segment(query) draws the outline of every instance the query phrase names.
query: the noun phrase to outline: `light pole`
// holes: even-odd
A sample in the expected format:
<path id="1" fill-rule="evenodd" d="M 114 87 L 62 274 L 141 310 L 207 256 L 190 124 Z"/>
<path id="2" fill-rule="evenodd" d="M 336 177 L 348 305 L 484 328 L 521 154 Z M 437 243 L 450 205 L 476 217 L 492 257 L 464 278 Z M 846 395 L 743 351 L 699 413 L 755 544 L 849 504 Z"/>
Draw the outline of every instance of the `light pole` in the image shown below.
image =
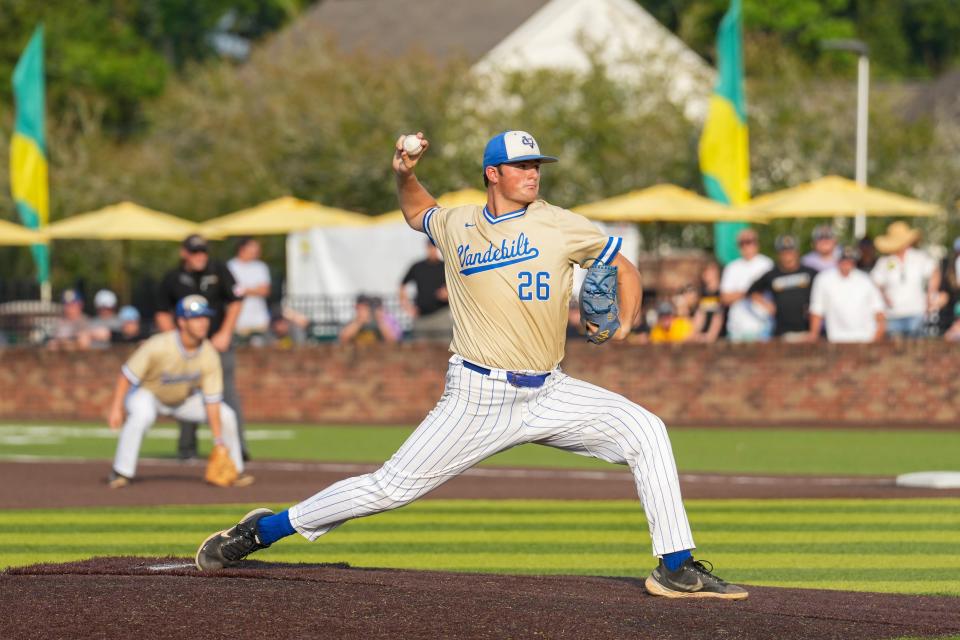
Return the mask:
<path id="1" fill-rule="evenodd" d="M 858 81 L 856 131 L 856 153 L 855 178 L 857 183 L 863 186 L 867 185 L 867 144 L 868 122 L 869 78 L 869 47 L 864 41 L 853 39 L 832 39 L 821 41 L 822 48 L 828 50 L 850 51 L 858 54 Z M 856 215 L 854 230 L 856 239 L 863 238 L 866 234 L 866 222 L 865 215 L 861 212 Z"/>

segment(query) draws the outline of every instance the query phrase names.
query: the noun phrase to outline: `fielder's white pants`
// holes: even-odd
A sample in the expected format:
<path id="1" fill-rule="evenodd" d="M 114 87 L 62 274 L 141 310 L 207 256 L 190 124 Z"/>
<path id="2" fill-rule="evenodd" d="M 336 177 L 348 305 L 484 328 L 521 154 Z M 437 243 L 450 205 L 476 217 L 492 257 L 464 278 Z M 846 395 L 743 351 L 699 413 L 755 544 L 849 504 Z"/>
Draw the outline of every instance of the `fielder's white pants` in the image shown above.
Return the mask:
<path id="1" fill-rule="evenodd" d="M 112 468 L 118 473 L 131 478 L 135 476 L 139 452 L 144 435 L 155 423 L 158 415 L 171 416 L 178 420 L 200 423 L 207 423 L 206 409 L 201 394 L 194 394 L 178 406 L 172 407 L 161 403 L 151 391 L 139 387 L 130 393 L 125 400 L 125 407 L 128 414 L 121 431 Z M 238 472 L 243 472 L 243 462 L 238 432 L 236 413 L 227 404 L 220 402 L 221 435 Z"/>
<path id="2" fill-rule="evenodd" d="M 340 481 L 289 509 L 291 524 L 311 541 L 353 518 L 366 516 L 406 505 L 492 455 L 525 442 L 546 445 L 630 467 L 648 522 L 655 556 L 695 547 L 680 493 L 678 476 L 668 435 L 662 419 L 624 397 L 555 370 L 540 388 L 515 387 L 506 380 L 506 371 L 493 369 L 489 376 L 464 367 L 459 356 L 450 358 L 445 390 L 439 402 L 396 453 L 376 472 Z"/>

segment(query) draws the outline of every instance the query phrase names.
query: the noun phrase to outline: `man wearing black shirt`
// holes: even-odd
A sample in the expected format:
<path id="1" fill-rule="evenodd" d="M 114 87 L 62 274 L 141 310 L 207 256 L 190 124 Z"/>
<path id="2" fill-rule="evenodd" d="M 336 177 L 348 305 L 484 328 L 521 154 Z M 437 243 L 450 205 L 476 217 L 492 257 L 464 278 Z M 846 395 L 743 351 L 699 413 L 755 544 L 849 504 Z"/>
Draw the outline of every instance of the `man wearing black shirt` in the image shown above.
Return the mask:
<path id="1" fill-rule="evenodd" d="M 441 260 L 439 252 L 433 244 L 427 242 L 427 258 L 412 265 L 403 279 L 399 292 L 400 304 L 408 314 L 414 318 L 412 334 L 414 338 L 432 338 L 447 339 L 452 337 L 452 321 L 449 309 L 445 281 L 444 264 Z M 416 296 L 412 304 L 406 291 L 406 285 L 412 281 L 416 287 Z"/>
<path id="2" fill-rule="evenodd" d="M 180 248 L 180 265 L 166 274 L 160 284 L 155 321 L 159 331 L 168 331 L 174 328 L 174 310 L 178 301 L 187 295 L 199 294 L 205 297 L 215 314 L 211 319 L 208 337 L 221 356 L 223 375 L 224 400 L 237 414 L 243 459 L 249 459 L 242 425 L 240 405 L 235 383 L 235 353 L 232 343 L 235 324 L 241 307 L 241 299 L 234 293 L 235 281 L 226 265 L 209 258 L 207 241 L 200 235 L 192 234 L 183 241 Z M 178 454 L 181 460 L 197 456 L 196 424 L 181 422 Z"/>
<path id="3" fill-rule="evenodd" d="M 760 304 L 772 305 L 771 312 L 775 314 L 775 326 L 774 335 L 786 340 L 805 340 L 809 327 L 809 319 L 808 314 L 812 283 L 818 271 L 800 264 L 798 248 L 794 236 L 782 235 L 775 240 L 775 248 L 778 254 L 776 266 L 758 279 L 748 290 L 747 294 Z M 763 294 L 767 294 L 772 298 L 772 302 Z"/>

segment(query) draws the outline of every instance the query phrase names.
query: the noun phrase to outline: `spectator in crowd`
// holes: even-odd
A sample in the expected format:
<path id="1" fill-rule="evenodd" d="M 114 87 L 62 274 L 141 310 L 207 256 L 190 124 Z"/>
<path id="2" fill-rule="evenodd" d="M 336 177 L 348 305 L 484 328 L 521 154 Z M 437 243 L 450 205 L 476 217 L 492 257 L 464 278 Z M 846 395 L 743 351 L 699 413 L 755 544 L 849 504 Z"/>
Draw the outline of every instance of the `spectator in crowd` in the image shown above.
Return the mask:
<path id="1" fill-rule="evenodd" d="M 759 252 L 758 236 L 753 229 L 748 228 L 740 231 L 737 237 L 737 242 L 741 257 L 729 263 L 723 271 L 720 284 L 721 301 L 727 308 L 727 334 L 731 341 L 752 341 L 765 340 L 770 336 L 772 322 L 768 309 L 755 303 L 747 294 L 749 287 L 762 275 L 774 267 L 773 260 Z"/>
<path id="2" fill-rule="evenodd" d="M 355 303 L 355 317 L 340 331 L 339 340 L 344 343 L 367 344 L 375 342 L 383 342 L 394 343 L 400 340 L 402 332 L 397 322 L 383 307 L 382 302 L 379 298 L 359 295 Z"/>
<path id="3" fill-rule="evenodd" d="M 127 305 L 120 308 L 118 315 L 120 326 L 118 330 L 111 334 L 111 342 L 115 344 L 121 344 L 138 343 L 146 337 L 141 324 L 141 316 L 138 310 L 134 306 Z"/>
<path id="4" fill-rule="evenodd" d="M 90 320 L 83 310 L 84 299 L 81 293 L 75 289 L 68 289 L 62 293 L 62 316 L 57 321 L 52 330 L 47 346 L 52 349 L 62 350 L 88 349 L 91 343 Z"/>
<path id="5" fill-rule="evenodd" d="M 879 291 L 869 276 L 863 271 L 855 267 L 860 256 L 857 247 L 847 246 L 842 249 L 837 268 L 821 272 L 814 281 L 811 295 L 809 341 L 819 340 L 825 320 L 827 338 L 830 342 L 845 343 L 864 343 L 882 340 L 885 332 L 884 304 Z"/>
<path id="6" fill-rule="evenodd" d="M 677 316 L 686 318 L 692 320 L 694 312 L 698 305 L 699 298 L 698 289 L 692 284 L 689 283 L 682 286 L 676 294 L 672 298 L 672 302 Z"/>
<path id="7" fill-rule="evenodd" d="M 925 313 L 936 311 L 940 284 L 940 273 L 934 260 L 924 252 L 913 247 L 920 237 L 920 232 L 900 220 L 889 225 L 886 233 L 877 237 L 875 243 L 879 252 L 885 255 L 879 259 L 871 272 L 871 277 L 880 290 L 886 305 L 886 331 L 890 337 L 916 337 L 922 334 Z"/>
<path id="8" fill-rule="evenodd" d="M 717 341 L 722 332 L 725 318 L 724 308 L 720 301 L 720 266 L 716 261 L 710 260 L 704 266 L 700 275 L 700 286 L 698 294 L 698 301 L 693 316 L 695 339 L 699 342 L 711 343 Z"/>
<path id="9" fill-rule="evenodd" d="M 943 334 L 944 339 L 950 342 L 955 342 L 960 341 L 960 309 L 956 315 L 957 318 L 954 322 Z"/>
<path id="10" fill-rule="evenodd" d="M 161 282 L 157 299 L 155 319 L 158 331 L 162 332 L 175 330 L 174 310 L 178 301 L 192 294 L 199 294 L 206 298 L 214 314 L 209 324 L 208 336 L 221 358 L 224 392 L 224 400 L 237 415 L 242 450 L 245 461 L 250 459 L 244 435 L 241 409 L 235 383 L 235 352 L 233 344 L 234 327 L 241 308 L 240 299 L 234 291 L 235 281 L 226 265 L 209 257 L 209 248 L 205 237 L 193 234 L 184 239 L 180 248 L 180 263 L 178 267 L 166 273 Z M 180 437 L 178 443 L 178 455 L 182 460 L 197 456 L 196 423 L 180 422 Z"/>
<path id="11" fill-rule="evenodd" d="M 953 241 L 952 249 L 943 260 L 940 267 L 940 291 L 937 305 L 939 310 L 940 334 L 945 335 L 960 317 L 960 236 Z"/>
<path id="12" fill-rule="evenodd" d="M 870 236 L 865 236 L 858 241 L 858 249 L 860 257 L 857 263 L 857 268 L 868 273 L 870 273 L 876 264 L 878 257 L 875 245 L 873 240 Z"/>
<path id="13" fill-rule="evenodd" d="M 666 343 L 681 343 L 690 340 L 693 336 L 693 324 L 689 318 L 678 315 L 674 304 L 669 301 L 662 301 L 657 306 L 657 321 L 651 329 L 649 338 L 651 343 L 655 344 Z"/>
<path id="14" fill-rule="evenodd" d="M 641 313 L 634 324 L 631 328 L 631 332 L 624 341 L 633 344 L 649 344 L 651 329 L 645 314 Z"/>
<path id="15" fill-rule="evenodd" d="M 272 315 L 271 324 L 271 344 L 278 348 L 289 349 L 305 343 L 310 332 L 313 324 L 308 317 L 289 307 L 279 306 Z"/>
<path id="16" fill-rule="evenodd" d="M 426 242 L 427 255 L 425 259 L 413 264 L 403 278 L 399 291 L 399 300 L 402 307 L 414 320 L 411 334 L 414 339 L 431 338 L 447 340 L 452 338 L 452 316 L 450 312 L 445 283 L 444 264 L 441 259 L 439 250 L 430 242 Z M 412 303 L 406 290 L 409 283 L 415 284 L 416 293 Z"/>
<path id="17" fill-rule="evenodd" d="M 748 290 L 748 294 L 752 296 L 756 304 L 767 307 L 769 312 L 774 316 L 774 336 L 787 341 L 805 341 L 809 330 L 808 315 L 812 283 L 818 272 L 812 268 L 801 264 L 796 239 L 788 234 L 776 237 L 777 265 L 755 281 Z"/>
<path id="18" fill-rule="evenodd" d="M 800 261 L 803 266 L 810 268 L 817 272 L 832 268 L 836 266 L 840 250 L 831 225 L 822 224 L 815 227 L 812 233 L 813 250 L 804 255 Z"/>
<path id="19" fill-rule="evenodd" d="M 270 344 L 278 348 L 285 349 L 291 349 L 299 343 L 295 337 L 294 328 L 290 320 L 282 315 L 278 315 L 271 318 L 270 333 Z"/>
<path id="20" fill-rule="evenodd" d="M 267 303 L 271 290 L 271 278 L 268 266 L 261 259 L 261 244 L 255 239 L 246 235 L 236 241 L 235 257 L 226 263 L 236 283 L 235 293 L 242 301 L 235 327 L 235 333 L 242 343 L 249 343 L 259 347 L 265 344 L 270 324 L 270 316 Z M 239 413 L 239 407 L 232 407 Z"/>
<path id="21" fill-rule="evenodd" d="M 90 321 L 91 346 L 95 348 L 107 348 L 110 344 L 112 335 L 120 330 L 120 321 L 117 314 L 118 299 L 115 293 L 108 289 L 101 289 L 94 296 L 95 317 Z"/>

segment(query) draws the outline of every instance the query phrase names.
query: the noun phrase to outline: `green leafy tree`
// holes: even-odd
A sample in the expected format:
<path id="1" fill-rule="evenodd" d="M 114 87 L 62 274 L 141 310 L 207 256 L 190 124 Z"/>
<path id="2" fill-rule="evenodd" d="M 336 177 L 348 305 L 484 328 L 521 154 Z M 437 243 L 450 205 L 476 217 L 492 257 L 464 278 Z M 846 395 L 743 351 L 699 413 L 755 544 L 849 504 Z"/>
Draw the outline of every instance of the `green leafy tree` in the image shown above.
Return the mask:
<path id="1" fill-rule="evenodd" d="M 86 0 L 80 3 L 69 0 L 0 0 L 0 78 L 9 79 L 18 58 L 35 27 L 42 22 L 46 28 L 48 91 L 48 108 L 51 115 L 79 126 L 89 122 L 90 116 L 97 115 L 115 132 L 125 134 L 134 131 L 142 124 L 140 117 L 144 102 L 161 94 L 171 71 L 182 69 L 188 62 L 206 59 L 214 53 L 211 37 L 218 30 L 254 40 L 280 26 L 300 9 L 301 0 L 164 0 Z M 0 98 L 7 104 L 11 99 L 10 82 L 0 82 Z"/>
<path id="2" fill-rule="evenodd" d="M 835 68 L 851 67 L 853 63 L 850 57 L 822 51 L 822 40 L 836 38 L 858 38 L 870 44 L 874 69 L 880 76 L 897 78 L 934 75 L 942 72 L 959 59 L 960 51 L 960 15 L 956 0 L 904 0 L 897 2 L 878 2 L 874 0 L 743 0 L 745 37 L 773 36 L 778 42 L 803 58 L 807 63 L 814 64 L 823 58 Z M 729 0 L 637 0 L 642 6 L 702 55 L 711 59 L 717 24 L 729 5 Z"/>

